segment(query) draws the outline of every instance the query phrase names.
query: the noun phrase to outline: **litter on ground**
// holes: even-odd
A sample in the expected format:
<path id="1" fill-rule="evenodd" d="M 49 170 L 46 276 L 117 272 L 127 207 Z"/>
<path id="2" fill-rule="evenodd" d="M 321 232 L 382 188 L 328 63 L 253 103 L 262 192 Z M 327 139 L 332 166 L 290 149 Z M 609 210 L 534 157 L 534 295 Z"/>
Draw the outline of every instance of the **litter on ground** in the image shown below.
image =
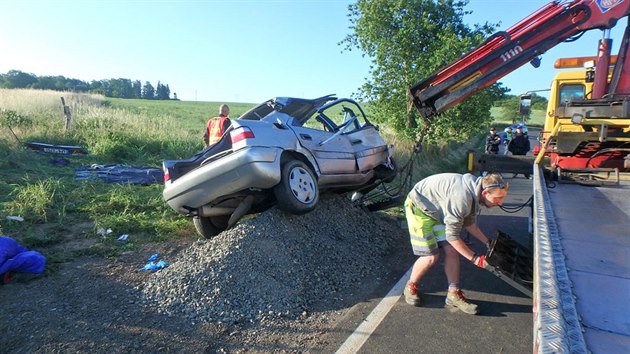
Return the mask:
<path id="1" fill-rule="evenodd" d="M 161 260 L 157 262 L 150 262 L 144 265 L 143 270 L 154 271 L 166 268 L 169 265 L 168 262 L 164 261 L 165 260 Z"/>
<path id="2" fill-rule="evenodd" d="M 76 169 L 75 176 L 75 180 L 90 180 L 99 179 L 108 183 L 122 183 L 148 185 L 156 183 L 163 184 L 163 172 L 160 168 L 129 166 L 117 164 L 111 165 L 102 165 L 94 164 L 90 166 L 83 166 Z"/>
<path id="3" fill-rule="evenodd" d="M 0 236 L 0 281 L 7 284 L 10 280 L 10 274 L 18 272 L 32 273 L 39 274 L 43 272 L 45 267 L 46 259 L 42 254 L 36 251 L 32 251 L 21 245 L 11 237 L 5 236 Z"/>
<path id="4" fill-rule="evenodd" d="M 161 260 L 154 262 L 160 258 L 160 256 L 158 253 L 154 253 L 147 259 L 149 262 L 143 266 L 142 270 L 154 271 L 158 270 L 163 269 L 169 266 L 169 264 L 167 261 Z"/>
<path id="5" fill-rule="evenodd" d="M 100 237 L 105 237 L 113 232 L 111 228 L 106 229 L 104 228 L 99 228 L 97 231 L 97 235 L 102 236 Z"/>
<path id="6" fill-rule="evenodd" d="M 60 145 L 49 144 L 45 143 L 33 142 L 25 143 L 25 146 L 30 149 L 37 152 L 44 153 L 58 154 L 67 155 L 87 155 L 88 151 L 84 148 L 80 146 Z"/>

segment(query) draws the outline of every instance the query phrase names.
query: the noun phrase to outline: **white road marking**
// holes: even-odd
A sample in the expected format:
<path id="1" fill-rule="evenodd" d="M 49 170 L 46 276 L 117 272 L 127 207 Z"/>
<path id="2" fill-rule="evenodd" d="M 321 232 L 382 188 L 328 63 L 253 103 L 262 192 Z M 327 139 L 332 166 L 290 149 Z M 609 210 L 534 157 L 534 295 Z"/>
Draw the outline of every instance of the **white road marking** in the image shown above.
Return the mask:
<path id="1" fill-rule="evenodd" d="M 358 351 L 363 345 L 396 303 L 402 294 L 407 281 L 409 278 L 412 268 L 410 268 L 365 319 L 346 340 L 336 352 L 336 354 L 353 354 L 358 352 Z"/>

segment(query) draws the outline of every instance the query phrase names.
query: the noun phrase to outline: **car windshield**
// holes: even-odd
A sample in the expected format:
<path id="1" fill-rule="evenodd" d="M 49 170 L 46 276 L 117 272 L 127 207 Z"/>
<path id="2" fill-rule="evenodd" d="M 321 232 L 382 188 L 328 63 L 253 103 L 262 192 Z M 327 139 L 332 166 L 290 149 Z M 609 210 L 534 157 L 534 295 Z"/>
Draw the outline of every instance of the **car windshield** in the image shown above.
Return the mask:
<path id="1" fill-rule="evenodd" d="M 324 130 L 331 131 L 337 131 L 342 130 L 345 134 L 357 130 L 369 123 L 365 117 L 363 112 L 357 103 L 348 99 L 339 99 L 341 100 L 325 105 L 312 114 L 307 121 L 303 123 L 304 126 L 315 129 L 321 129 L 323 124 Z"/>

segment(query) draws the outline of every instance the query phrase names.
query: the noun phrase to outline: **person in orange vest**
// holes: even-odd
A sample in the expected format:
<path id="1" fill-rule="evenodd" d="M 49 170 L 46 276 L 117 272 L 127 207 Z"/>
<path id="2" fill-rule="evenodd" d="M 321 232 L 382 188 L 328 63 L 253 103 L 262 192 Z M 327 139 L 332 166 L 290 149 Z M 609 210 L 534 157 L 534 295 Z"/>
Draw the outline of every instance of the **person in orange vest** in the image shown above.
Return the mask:
<path id="1" fill-rule="evenodd" d="M 215 117 L 208 120 L 206 128 L 204 135 L 204 140 L 206 148 L 207 147 L 214 144 L 220 140 L 226 130 L 230 126 L 229 113 L 229 108 L 226 104 L 222 104 L 219 108 L 219 117 Z"/>

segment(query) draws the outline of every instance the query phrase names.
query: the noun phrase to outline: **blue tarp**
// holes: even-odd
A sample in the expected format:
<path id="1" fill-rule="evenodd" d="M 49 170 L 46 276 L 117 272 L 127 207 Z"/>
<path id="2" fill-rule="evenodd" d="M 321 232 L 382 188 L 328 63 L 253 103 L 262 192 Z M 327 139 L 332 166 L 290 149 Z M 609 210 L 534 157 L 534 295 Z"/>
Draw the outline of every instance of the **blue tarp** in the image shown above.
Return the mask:
<path id="1" fill-rule="evenodd" d="M 116 164 L 114 165 L 99 165 L 83 166 L 77 169 L 74 177 L 78 180 L 99 179 L 105 182 L 112 183 L 123 183 L 149 185 L 155 183 L 163 184 L 163 171 L 159 168 L 129 166 Z"/>
<path id="2" fill-rule="evenodd" d="M 45 267 L 46 259 L 42 254 L 36 251 L 30 251 L 12 238 L 5 236 L 0 236 L 0 275 L 9 272 L 22 272 L 39 274 L 43 272 Z"/>

